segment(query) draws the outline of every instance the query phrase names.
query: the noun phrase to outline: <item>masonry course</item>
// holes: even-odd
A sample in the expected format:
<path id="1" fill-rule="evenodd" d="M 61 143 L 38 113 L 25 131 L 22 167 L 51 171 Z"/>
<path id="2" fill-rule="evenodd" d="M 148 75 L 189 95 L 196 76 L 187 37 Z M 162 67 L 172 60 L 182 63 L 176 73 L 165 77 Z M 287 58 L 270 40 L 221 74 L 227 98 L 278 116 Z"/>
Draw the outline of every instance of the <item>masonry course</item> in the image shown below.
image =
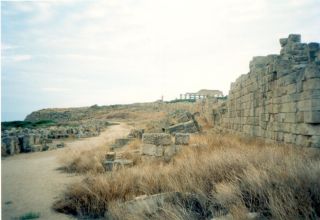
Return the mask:
<path id="1" fill-rule="evenodd" d="M 213 111 L 213 122 L 216 127 L 238 132 L 242 134 L 259 137 L 274 141 L 283 142 L 291 144 L 315 147 L 320 147 L 320 52 L 318 43 L 301 43 L 301 36 L 296 34 L 292 34 L 287 38 L 280 39 L 281 48 L 280 55 L 273 55 L 254 57 L 250 63 L 250 70 L 248 74 L 241 75 L 231 86 L 227 101 Z"/>

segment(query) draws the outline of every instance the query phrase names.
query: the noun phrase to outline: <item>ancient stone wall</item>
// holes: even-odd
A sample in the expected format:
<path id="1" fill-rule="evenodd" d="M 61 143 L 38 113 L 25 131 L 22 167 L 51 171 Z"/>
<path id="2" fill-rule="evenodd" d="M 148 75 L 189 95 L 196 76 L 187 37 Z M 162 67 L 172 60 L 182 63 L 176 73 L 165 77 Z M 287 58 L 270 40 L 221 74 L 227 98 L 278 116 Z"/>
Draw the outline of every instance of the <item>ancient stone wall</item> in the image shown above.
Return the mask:
<path id="1" fill-rule="evenodd" d="M 318 43 L 301 43 L 301 36 L 291 34 L 288 38 L 280 39 L 281 49 L 280 55 L 273 55 L 254 57 L 250 64 L 250 73 L 241 76 L 232 84 L 227 101 L 218 108 L 214 110 L 213 119 L 215 126 L 237 131 L 243 134 L 265 138 L 271 140 L 306 146 L 320 147 L 320 52 Z"/>

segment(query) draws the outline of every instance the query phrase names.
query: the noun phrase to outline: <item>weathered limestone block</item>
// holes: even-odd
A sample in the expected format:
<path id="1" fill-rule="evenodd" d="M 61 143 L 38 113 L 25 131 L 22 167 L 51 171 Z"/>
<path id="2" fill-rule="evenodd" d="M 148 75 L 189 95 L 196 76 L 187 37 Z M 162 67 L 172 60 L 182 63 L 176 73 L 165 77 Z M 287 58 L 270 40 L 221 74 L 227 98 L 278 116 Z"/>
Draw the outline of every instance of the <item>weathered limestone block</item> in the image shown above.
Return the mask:
<path id="1" fill-rule="evenodd" d="M 302 100 L 297 102 L 297 107 L 299 111 L 319 111 L 320 109 L 320 99 L 312 99 L 308 100 Z"/>
<path id="2" fill-rule="evenodd" d="M 116 169 L 128 167 L 132 167 L 133 165 L 133 161 L 131 160 L 121 159 L 117 159 L 113 161 L 107 161 L 109 160 L 104 161 L 103 165 L 106 171 L 111 171 Z"/>
<path id="3" fill-rule="evenodd" d="M 301 35 L 299 34 L 290 34 L 288 37 L 288 42 L 292 42 L 299 43 L 301 42 Z"/>
<path id="4" fill-rule="evenodd" d="M 294 127 L 296 128 L 291 131 L 297 134 L 312 136 L 315 135 L 319 135 L 320 133 L 320 126 L 317 124 L 313 124 L 299 123 L 301 124 L 295 124 Z"/>
<path id="5" fill-rule="evenodd" d="M 311 147 L 312 143 L 311 140 L 311 136 L 305 135 L 296 135 L 296 137 L 295 141 L 291 142 L 292 143 L 293 143 L 300 146 L 307 147 Z"/>
<path id="6" fill-rule="evenodd" d="M 21 151 L 24 152 L 31 152 L 31 146 L 34 145 L 34 135 L 28 134 L 24 135 L 19 137 L 19 142 L 21 145 Z"/>
<path id="7" fill-rule="evenodd" d="M 195 197 L 195 196 L 179 193 L 181 192 L 165 192 L 167 193 L 163 193 L 151 195 L 144 195 L 137 197 L 134 199 L 121 204 L 121 209 L 130 216 L 141 216 L 142 218 L 140 219 L 145 219 L 144 216 L 148 216 L 152 218 L 152 216 L 159 215 L 164 208 L 168 205 L 175 204 L 182 204 L 182 202 L 189 201 L 197 201 Z M 109 215 L 106 211 L 105 215 L 105 219 L 109 219 Z"/>
<path id="8" fill-rule="evenodd" d="M 312 90 L 318 90 L 320 87 L 320 78 L 314 78 L 307 80 L 303 82 L 302 87 L 303 85 L 303 91 Z"/>
<path id="9" fill-rule="evenodd" d="M 142 139 L 142 136 L 144 132 L 144 129 L 132 129 L 129 134 L 128 137 L 131 138 L 135 138 Z"/>
<path id="10" fill-rule="evenodd" d="M 113 164 L 114 161 L 110 161 L 106 160 L 105 162 L 104 160 L 103 166 L 106 172 L 107 171 L 112 171 L 113 167 L 114 162 Z"/>
<path id="11" fill-rule="evenodd" d="M 107 152 L 106 156 L 105 157 L 106 160 L 110 161 L 114 161 L 116 158 L 116 152 Z"/>
<path id="12" fill-rule="evenodd" d="M 5 136 L 7 137 L 2 137 L 1 143 L 2 151 L 3 156 L 8 155 L 12 155 L 16 153 L 15 150 L 15 144 L 13 138 L 9 136 Z"/>
<path id="13" fill-rule="evenodd" d="M 170 134 L 162 133 L 144 133 L 142 137 L 142 142 L 145 144 L 152 144 L 157 146 L 162 145 L 164 146 L 172 144 L 171 136 Z"/>
<path id="14" fill-rule="evenodd" d="M 159 146 L 152 144 L 143 144 L 141 148 L 142 148 L 141 150 L 141 154 L 144 155 L 160 157 L 163 156 L 164 150 L 164 146 Z"/>
<path id="15" fill-rule="evenodd" d="M 177 133 L 194 133 L 199 131 L 199 128 L 196 122 L 192 120 L 190 121 L 173 125 L 169 127 L 168 127 L 167 131 L 170 133 L 174 134 Z"/>
<path id="16" fill-rule="evenodd" d="M 310 64 L 307 66 L 306 67 L 304 71 L 304 76 L 306 80 L 316 78 L 320 78 L 320 66 L 315 64 Z"/>
<path id="17" fill-rule="evenodd" d="M 320 135 L 315 135 L 310 138 L 311 143 L 311 147 L 316 147 L 320 148 Z"/>
<path id="18" fill-rule="evenodd" d="M 180 123 L 180 124 L 173 125 L 169 127 L 168 127 L 167 131 L 170 133 L 184 132 L 185 128 L 185 124 L 184 123 Z"/>
<path id="19" fill-rule="evenodd" d="M 309 61 L 313 61 L 315 60 L 317 56 L 317 52 L 319 51 L 319 44 L 317 43 L 312 43 L 314 42 L 308 44 L 308 55 Z"/>
<path id="20" fill-rule="evenodd" d="M 320 111 L 311 111 L 307 112 L 304 112 L 304 122 L 306 123 L 315 124 L 319 124 L 320 122 Z"/>
<path id="21" fill-rule="evenodd" d="M 175 144 L 178 145 L 188 145 L 190 140 L 190 135 L 186 133 L 176 133 L 175 136 Z"/>

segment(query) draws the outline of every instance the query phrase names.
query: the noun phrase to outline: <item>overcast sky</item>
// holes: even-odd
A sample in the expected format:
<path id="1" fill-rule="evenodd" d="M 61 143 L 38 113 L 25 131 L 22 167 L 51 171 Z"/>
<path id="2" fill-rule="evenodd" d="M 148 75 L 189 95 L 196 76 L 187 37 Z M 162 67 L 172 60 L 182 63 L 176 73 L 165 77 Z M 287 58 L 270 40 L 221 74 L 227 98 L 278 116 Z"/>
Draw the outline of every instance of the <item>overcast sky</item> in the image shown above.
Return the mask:
<path id="1" fill-rule="evenodd" d="M 32 111 L 44 108 L 86 106 L 96 104 L 103 105 L 152 101 L 159 100 L 163 94 L 165 100 L 173 99 L 186 92 L 195 92 L 201 89 L 218 89 L 227 94 L 231 83 L 240 75 L 248 72 L 249 62 L 253 56 L 280 53 L 279 37 L 285 37 L 290 33 L 301 33 L 303 42 L 320 41 L 320 5 L 319 0 L 173 0 L 154 1 L 150 0 L 104 0 L 98 1 L 60 0 L 52 1 L 2 1 L 1 10 L 1 62 L 2 121 L 11 120 L 21 120 Z"/>

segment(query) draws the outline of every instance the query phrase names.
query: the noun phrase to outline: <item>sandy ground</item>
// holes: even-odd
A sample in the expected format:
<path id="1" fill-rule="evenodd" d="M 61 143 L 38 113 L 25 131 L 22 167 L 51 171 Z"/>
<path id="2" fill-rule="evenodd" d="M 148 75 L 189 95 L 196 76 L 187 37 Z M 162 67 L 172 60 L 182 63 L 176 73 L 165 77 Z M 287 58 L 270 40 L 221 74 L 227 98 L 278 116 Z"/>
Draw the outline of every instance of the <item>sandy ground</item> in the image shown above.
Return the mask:
<path id="1" fill-rule="evenodd" d="M 2 199 L 1 201 L 2 219 L 6 220 L 15 218 L 32 211 L 40 213 L 40 219 L 72 219 L 72 217 L 55 212 L 50 208 L 55 199 L 64 189 L 67 185 L 82 178 L 83 177 L 70 174 L 66 174 L 56 169 L 60 167 L 58 160 L 59 156 L 63 155 L 71 151 L 69 149 L 76 150 L 88 149 L 106 145 L 111 142 L 116 138 L 122 137 L 129 133 L 130 127 L 124 124 L 111 126 L 99 135 L 101 136 L 66 142 L 66 148 L 50 151 L 25 154 L 21 154 L 2 159 L 1 164 L 1 183 Z"/>

